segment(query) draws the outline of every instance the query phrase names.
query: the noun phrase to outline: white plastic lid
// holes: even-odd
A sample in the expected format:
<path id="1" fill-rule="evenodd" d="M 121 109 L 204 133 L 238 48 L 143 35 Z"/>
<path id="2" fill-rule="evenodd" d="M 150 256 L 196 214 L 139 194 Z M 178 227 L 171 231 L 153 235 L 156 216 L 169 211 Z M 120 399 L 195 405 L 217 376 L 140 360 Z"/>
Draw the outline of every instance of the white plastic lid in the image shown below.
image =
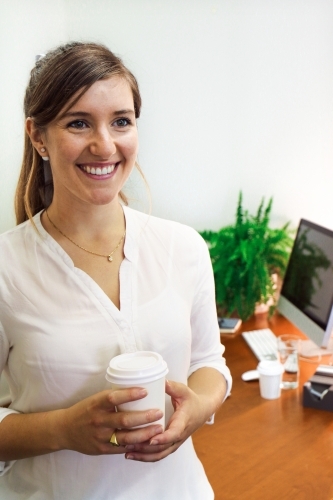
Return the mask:
<path id="1" fill-rule="evenodd" d="M 107 381 L 111 383 L 128 385 L 142 383 L 152 382 L 164 376 L 168 373 L 168 368 L 166 363 L 160 354 L 149 351 L 139 351 L 132 353 L 127 353 L 119 355 L 111 359 L 106 375 Z"/>
<path id="2" fill-rule="evenodd" d="M 279 361 L 265 360 L 261 360 L 257 367 L 259 374 L 266 375 L 270 375 L 274 376 L 275 375 L 279 375 L 284 372 L 284 367 Z"/>

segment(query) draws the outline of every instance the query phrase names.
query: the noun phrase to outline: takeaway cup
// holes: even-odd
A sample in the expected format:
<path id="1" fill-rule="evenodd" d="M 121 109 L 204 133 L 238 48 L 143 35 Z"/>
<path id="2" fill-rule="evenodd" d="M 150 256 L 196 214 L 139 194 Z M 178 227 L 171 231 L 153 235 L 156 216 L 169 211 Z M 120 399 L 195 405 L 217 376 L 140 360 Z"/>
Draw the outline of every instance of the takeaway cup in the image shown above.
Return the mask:
<path id="1" fill-rule="evenodd" d="M 257 369 L 259 373 L 259 384 L 261 397 L 267 399 L 276 399 L 280 397 L 281 393 L 281 384 L 282 376 L 284 369 L 283 365 L 277 361 L 262 360 L 258 365 Z"/>
<path id="2" fill-rule="evenodd" d="M 168 367 L 161 355 L 155 352 L 147 351 L 137 351 L 137 352 L 121 354 L 112 358 L 107 369 L 106 380 L 111 383 L 112 390 L 133 387 L 141 387 L 146 389 L 148 393 L 146 397 L 142 399 L 121 404 L 117 406 L 117 411 L 142 411 L 150 409 L 161 409 L 164 416 L 153 424 L 160 424 L 165 428 L 165 377 L 168 372 Z M 151 424 L 146 424 L 138 427 L 143 427 Z"/>

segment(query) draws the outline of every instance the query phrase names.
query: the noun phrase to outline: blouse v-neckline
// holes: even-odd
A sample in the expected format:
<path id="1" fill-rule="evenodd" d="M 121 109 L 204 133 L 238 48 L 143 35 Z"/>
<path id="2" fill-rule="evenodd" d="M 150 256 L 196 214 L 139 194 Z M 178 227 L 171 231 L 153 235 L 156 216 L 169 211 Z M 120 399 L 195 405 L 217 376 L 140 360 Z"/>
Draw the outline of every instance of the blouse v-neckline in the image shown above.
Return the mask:
<path id="1" fill-rule="evenodd" d="M 130 269 L 131 263 L 134 259 L 135 251 L 135 239 L 131 233 L 132 227 L 128 211 L 128 207 L 123 206 L 126 228 L 126 233 L 124 243 L 124 258 L 120 265 L 119 273 L 120 289 L 120 307 L 119 309 L 92 277 L 80 268 L 76 267 L 72 259 L 59 243 L 46 231 L 41 221 L 42 211 L 34 216 L 34 221 L 38 230 L 39 235 L 35 234 L 37 238 L 41 236 L 43 242 L 56 258 L 61 265 L 65 265 L 94 295 L 109 312 L 113 316 L 129 316 L 128 305 L 131 301 L 131 298 L 127 297 L 128 291 L 132 288 L 127 286 L 125 282 L 130 278 Z"/>

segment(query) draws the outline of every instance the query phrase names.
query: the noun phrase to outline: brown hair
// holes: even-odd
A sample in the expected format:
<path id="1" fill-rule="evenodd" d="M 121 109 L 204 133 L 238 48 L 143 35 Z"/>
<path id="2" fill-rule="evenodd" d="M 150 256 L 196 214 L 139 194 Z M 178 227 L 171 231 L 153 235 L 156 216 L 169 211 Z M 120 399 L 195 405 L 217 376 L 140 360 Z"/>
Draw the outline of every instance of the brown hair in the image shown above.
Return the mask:
<path id="1" fill-rule="evenodd" d="M 132 91 L 136 118 L 140 117 L 141 99 L 137 81 L 134 76 L 124 65 L 121 60 L 103 45 L 91 43 L 72 42 L 54 49 L 38 60 L 31 72 L 30 80 L 27 87 L 24 102 L 24 113 L 26 118 L 31 117 L 37 127 L 43 130 L 59 113 L 64 108 L 71 106 L 97 81 L 115 76 L 120 76 L 128 82 Z M 25 132 L 25 139 L 23 159 L 21 170 L 15 196 L 15 208 L 17 225 L 31 218 L 37 213 L 50 204 L 53 194 L 53 178 L 47 179 L 44 174 L 43 160 L 32 145 L 27 132 Z M 124 194 L 120 193 L 121 198 L 127 205 L 127 200 Z"/>

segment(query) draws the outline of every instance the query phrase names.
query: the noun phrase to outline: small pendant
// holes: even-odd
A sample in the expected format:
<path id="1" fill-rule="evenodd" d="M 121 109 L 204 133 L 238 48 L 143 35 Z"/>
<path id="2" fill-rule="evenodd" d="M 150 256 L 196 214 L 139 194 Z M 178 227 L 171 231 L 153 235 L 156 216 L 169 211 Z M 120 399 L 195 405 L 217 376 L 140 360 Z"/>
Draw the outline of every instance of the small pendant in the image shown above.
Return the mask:
<path id="1" fill-rule="evenodd" d="M 110 255 L 107 257 L 109 262 L 112 262 L 113 261 L 113 257 Z"/>

